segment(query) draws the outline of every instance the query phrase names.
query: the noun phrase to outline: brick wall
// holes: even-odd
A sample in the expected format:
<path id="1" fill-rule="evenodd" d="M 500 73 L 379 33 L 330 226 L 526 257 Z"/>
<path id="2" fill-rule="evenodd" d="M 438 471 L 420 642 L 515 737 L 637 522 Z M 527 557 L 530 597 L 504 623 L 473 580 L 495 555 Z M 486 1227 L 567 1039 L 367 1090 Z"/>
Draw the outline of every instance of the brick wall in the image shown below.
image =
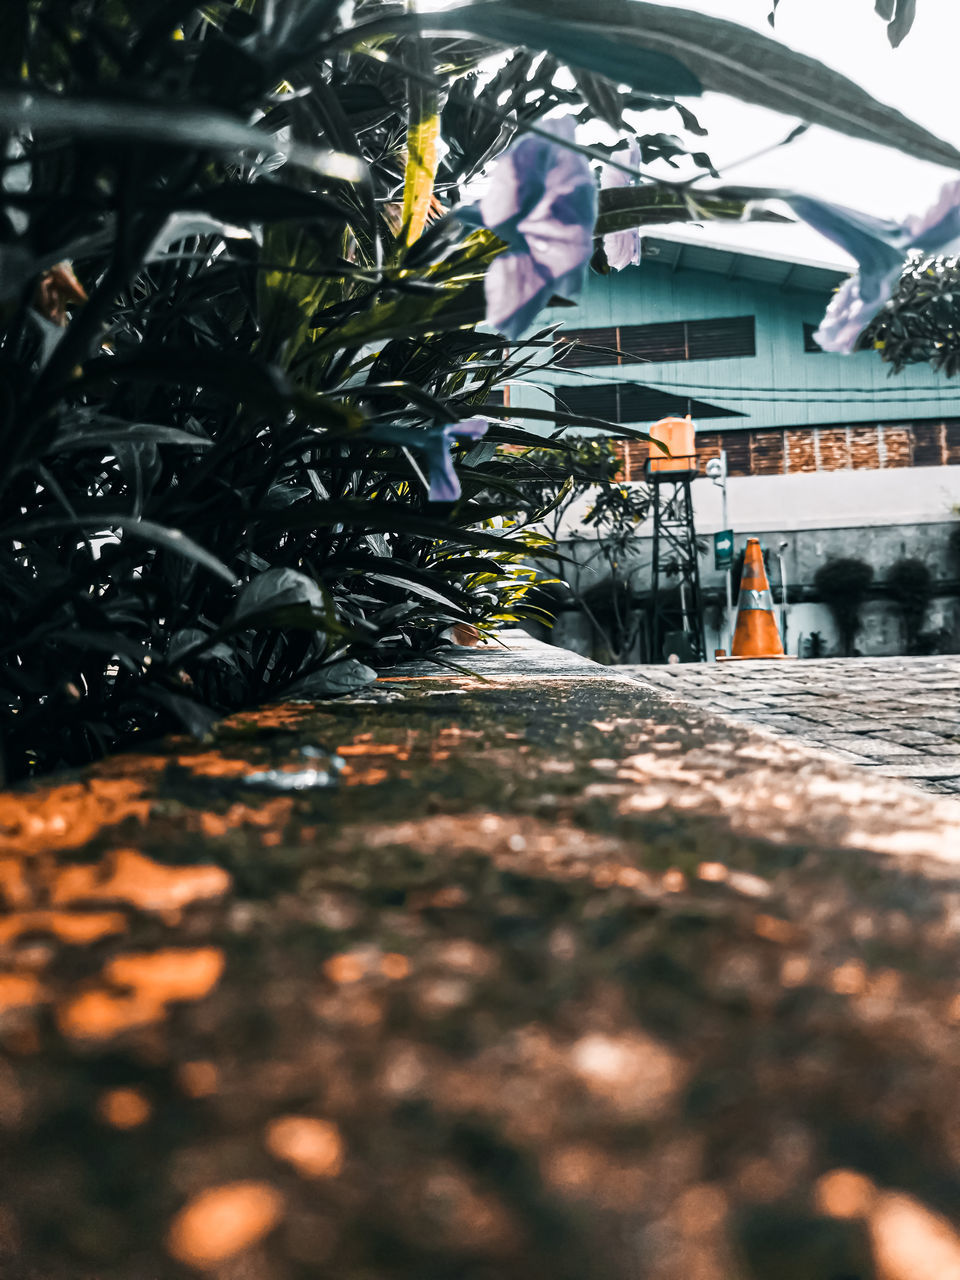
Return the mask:
<path id="1" fill-rule="evenodd" d="M 960 420 L 886 424 L 875 423 L 779 429 L 697 432 L 698 467 L 703 474 L 707 460 L 726 450 L 730 476 L 755 476 L 843 470 L 867 470 L 948 465 L 960 465 Z M 623 480 L 642 480 L 649 448 L 643 441 L 617 441 L 617 450 L 624 462 Z"/>

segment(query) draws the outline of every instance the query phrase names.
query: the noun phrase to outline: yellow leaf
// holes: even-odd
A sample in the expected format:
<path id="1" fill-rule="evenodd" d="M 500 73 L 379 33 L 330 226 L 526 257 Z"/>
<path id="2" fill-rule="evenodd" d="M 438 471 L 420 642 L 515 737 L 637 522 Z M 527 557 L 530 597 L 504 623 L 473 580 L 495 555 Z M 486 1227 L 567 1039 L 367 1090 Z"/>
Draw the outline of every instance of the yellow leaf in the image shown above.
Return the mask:
<path id="1" fill-rule="evenodd" d="M 432 56 L 425 42 L 416 39 L 405 48 L 405 57 L 422 76 L 409 76 L 407 83 L 408 114 L 407 119 L 407 150 L 402 217 L 407 245 L 415 242 L 423 232 L 434 196 L 434 183 L 439 162 L 439 138 L 440 128 L 438 91 L 429 83 L 434 71 Z"/>

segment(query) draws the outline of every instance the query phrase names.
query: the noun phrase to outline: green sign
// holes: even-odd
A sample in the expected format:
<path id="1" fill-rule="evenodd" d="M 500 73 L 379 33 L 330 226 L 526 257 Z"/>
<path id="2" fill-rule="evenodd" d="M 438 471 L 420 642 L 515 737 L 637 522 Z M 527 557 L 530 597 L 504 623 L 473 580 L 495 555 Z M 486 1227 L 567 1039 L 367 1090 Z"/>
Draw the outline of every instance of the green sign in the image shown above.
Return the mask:
<path id="1" fill-rule="evenodd" d="M 729 530 L 714 533 L 714 558 L 715 570 L 725 570 L 731 566 L 733 558 L 733 532 Z"/>

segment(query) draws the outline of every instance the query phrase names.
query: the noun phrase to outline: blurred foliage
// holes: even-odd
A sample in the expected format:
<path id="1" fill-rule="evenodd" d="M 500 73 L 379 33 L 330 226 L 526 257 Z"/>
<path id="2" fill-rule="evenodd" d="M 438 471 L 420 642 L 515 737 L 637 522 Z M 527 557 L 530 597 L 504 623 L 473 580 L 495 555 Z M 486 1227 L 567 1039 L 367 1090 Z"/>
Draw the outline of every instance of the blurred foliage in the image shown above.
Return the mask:
<path id="1" fill-rule="evenodd" d="M 874 575 L 873 567 L 858 557 L 839 557 L 828 560 L 817 569 L 814 576 L 814 586 L 820 598 L 831 612 L 839 635 L 843 656 L 851 656 L 855 638 L 860 628 L 862 607 L 867 597 Z"/>
<path id="2" fill-rule="evenodd" d="M 934 584 L 932 571 L 924 561 L 914 557 L 905 557 L 895 562 L 887 571 L 885 582 L 900 616 L 905 652 L 911 654 L 920 652 L 920 640 L 929 607 L 932 601 Z"/>
<path id="3" fill-rule="evenodd" d="M 895 296 L 861 336 L 857 348 L 878 350 L 883 360 L 892 365 L 895 373 L 912 364 L 928 363 L 933 369 L 953 378 L 960 370 L 960 262 L 956 259 L 916 258 L 907 265 Z"/>
<path id="4" fill-rule="evenodd" d="M 544 510 L 541 519 L 552 543 L 562 544 L 575 561 L 557 582 L 538 585 L 533 598 L 544 601 L 548 609 L 571 604 L 585 614 L 593 627 L 596 658 L 610 664 L 629 661 L 644 623 L 644 613 L 637 608 L 636 576 L 638 567 L 639 529 L 650 513 L 654 495 L 648 485 L 623 482 L 623 450 L 613 438 L 593 434 L 570 441 L 571 452 L 565 463 L 570 473 L 561 485 L 544 477 L 530 482 L 530 499 Z M 537 448 L 524 455 L 530 464 L 550 465 L 551 451 Z M 551 465 L 556 476 L 556 460 Z"/>

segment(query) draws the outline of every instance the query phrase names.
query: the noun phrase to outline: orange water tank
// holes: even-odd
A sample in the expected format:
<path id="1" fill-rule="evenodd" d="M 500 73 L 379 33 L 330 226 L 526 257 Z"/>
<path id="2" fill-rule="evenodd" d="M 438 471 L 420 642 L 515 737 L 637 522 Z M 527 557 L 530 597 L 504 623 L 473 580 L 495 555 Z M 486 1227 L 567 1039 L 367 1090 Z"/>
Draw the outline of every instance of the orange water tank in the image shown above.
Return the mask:
<path id="1" fill-rule="evenodd" d="M 668 452 L 664 453 L 655 445 L 651 445 L 649 459 L 647 464 L 648 472 L 674 474 L 695 472 L 697 467 L 694 424 L 689 414 L 685 418 L 667 417 L 654 424 L 650 429 L 651 437 L 665 445 Z"/>

